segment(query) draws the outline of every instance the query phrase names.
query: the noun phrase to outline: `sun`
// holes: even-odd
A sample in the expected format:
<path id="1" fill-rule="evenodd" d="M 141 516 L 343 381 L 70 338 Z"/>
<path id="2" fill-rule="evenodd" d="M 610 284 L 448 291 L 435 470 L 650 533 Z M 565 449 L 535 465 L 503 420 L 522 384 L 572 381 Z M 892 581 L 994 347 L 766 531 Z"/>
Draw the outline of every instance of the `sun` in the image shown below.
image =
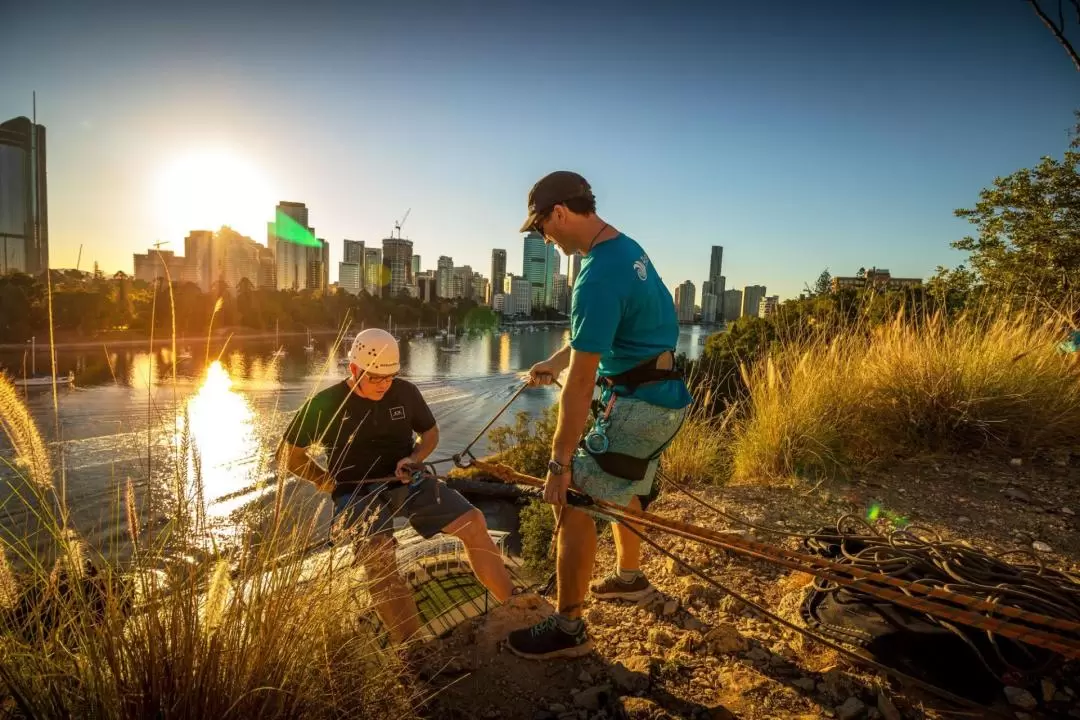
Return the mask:
<path id="1" fill-rule="evenodd" d="M 267 220 L 273 217 L 274 202 L 265 178 L 252 163 L 228 149 L 201 149 L 177 156 L 162 168 L 157 188 L 157 202 L 159 222 L 165 239 L 175 243 L 181 241 L 192 229 L 216 230 L 224 224 L 257 240 L 265 229 Z"/>

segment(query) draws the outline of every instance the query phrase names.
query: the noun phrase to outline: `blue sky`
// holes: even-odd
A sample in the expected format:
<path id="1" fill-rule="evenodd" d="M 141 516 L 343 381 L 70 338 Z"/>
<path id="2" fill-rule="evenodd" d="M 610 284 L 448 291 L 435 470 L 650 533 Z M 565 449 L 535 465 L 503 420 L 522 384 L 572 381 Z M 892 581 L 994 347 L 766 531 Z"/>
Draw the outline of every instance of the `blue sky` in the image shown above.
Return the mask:
<path id="1" fill-rule="evenodd" d="M 443 253 L 488 275 L 491 247 L 507 248 L 509 269 L 519 273 L 525 194 L 537 177 L 554 168 L 577 169 L 595 186 L 601 215 L 642 243 L 669 285 L 706 279 L 710 245 L 722 244 L 728 287 L 760 283 L 784 297 L 794 295 L 826 266 L 839 275 L 873 264 L 904 276 L 928 276 L 937 265 L 963 261 L 948 243 L 970 232 L 951 210 L 975 203 L 979 190 L 1000 176 L 1062 152 L 1080 100 L 1080 73 L 1022 0 L 891 3 L 812 3 L 445 2 L 251 4 L 230 9 L 198 0 L 166 8 L 116 1 L 103 8 L 47 1 L 6 5 L 0 44 L 0 118 L 30 113 L 31 90 L 38 91 L 38 119 L 48 127 L 50 227 L 53 266 L 71 267 L 82 243 L 82 265 L 131 271 L 131 254 L 160 239 L 181 252 L 187 207 L 162 199 L 186 181 L 229 208 L 229 223 L 262 242 L 277 199 L 306 201 L 317 234 L 331 242 L 334 280 L 344 238 L 378 241 L 410 207 L 406 230 L 427 269 Z M 225 155 L 241 168 L 167 182 L 175 162 Z"/>

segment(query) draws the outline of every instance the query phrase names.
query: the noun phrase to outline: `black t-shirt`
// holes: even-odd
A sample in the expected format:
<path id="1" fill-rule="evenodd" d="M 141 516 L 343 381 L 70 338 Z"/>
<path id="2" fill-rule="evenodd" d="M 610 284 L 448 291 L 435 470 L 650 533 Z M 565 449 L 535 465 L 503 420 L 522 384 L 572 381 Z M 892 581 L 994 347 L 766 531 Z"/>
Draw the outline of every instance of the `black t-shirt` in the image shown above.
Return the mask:
<path id="1" fill-rule="evenodd" d="M 343 381 L 317 393 L 298 410 L 284 434 L 285 441 L 300 448 L 320 443 L 326 450 L 328 470 L 338 483 L 335 496 L 353 491 L 352 484 L 368 479 L 393 476 L 398 461 L 411 453 L 415 443 L 414 433 L 425 433 L 437 424 L 418 387 L 404 380 L 395 378 L 382 400 L 374 401 L 360 397 Z"/>

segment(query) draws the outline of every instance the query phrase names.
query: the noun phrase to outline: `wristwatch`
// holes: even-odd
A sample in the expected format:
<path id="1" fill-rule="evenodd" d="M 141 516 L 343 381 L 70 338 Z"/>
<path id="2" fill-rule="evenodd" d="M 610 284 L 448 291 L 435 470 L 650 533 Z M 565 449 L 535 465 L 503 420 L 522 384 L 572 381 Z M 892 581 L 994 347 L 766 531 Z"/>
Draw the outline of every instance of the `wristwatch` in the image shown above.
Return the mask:
<path id="1" fill-rule="evenodd" d="M 571 465 L 564 465 L 554 459 L 550 459 L 547 468 L 549 473 L 553 475 L 560 476 L 570 472 L 571 470 Z"/>

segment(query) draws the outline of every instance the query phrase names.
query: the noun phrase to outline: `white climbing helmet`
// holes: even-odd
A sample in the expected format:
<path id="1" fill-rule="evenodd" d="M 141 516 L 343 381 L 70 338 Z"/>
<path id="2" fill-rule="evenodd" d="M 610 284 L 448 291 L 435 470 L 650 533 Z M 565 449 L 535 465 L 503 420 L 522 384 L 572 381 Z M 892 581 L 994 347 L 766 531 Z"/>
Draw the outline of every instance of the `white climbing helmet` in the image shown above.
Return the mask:
<path id="1" fill-rule="evenodd" d="M 397 374 L 400 370 L 400 356 L 397 342 L 391 334 L 385 330 L 373 328 L 360 332 L 355 338 L 349 353 L 349 363 L 357 365 L 359 372 L 383 376 Z"/>

